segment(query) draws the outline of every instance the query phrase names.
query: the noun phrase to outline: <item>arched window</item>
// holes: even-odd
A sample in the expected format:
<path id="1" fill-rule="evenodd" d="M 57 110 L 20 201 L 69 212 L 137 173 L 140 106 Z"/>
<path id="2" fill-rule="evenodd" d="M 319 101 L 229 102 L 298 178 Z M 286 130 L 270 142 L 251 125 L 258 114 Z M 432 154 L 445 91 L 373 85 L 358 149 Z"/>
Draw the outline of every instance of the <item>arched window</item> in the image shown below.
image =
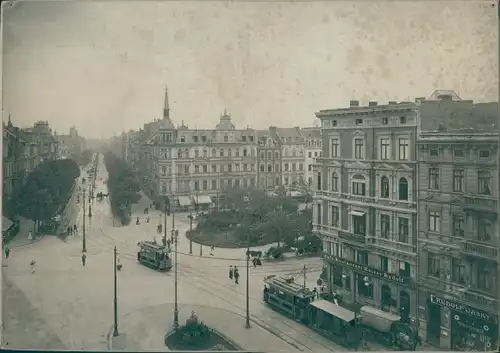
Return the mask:
<path id="1" fill-rule="evenodd" d="M 406 178 L 402 177 L 399 181 L 399 200 L 408 200 L 408 182 Z"/>
<path id="2" fill-rule="evenodd" d="M 163 166 L 161 167 L 162 175 L 166 175 L 167 168 L 165 167 L 167 166 Z"/>
<path id="3" fill-rule="evenodd" d="M 228 157 L 232 157 L 232 150 L 230 147 L 228 150 Z"/>
<path id="4" fill-rule="evenodd" d="M 240 156 L 240 149 L 238 148 L 236 148 L 235 152 L 235 156 L 238 157 Z"/>
<path id="5" fill-rule="evenodd" d="M 284 151 L 284 156 L 287 157 L 288 155 L 288 150 L 286 147 Z"/>
<path id="6" fill-rule="evenodd" d="M 322 176 L 321 172 L 318 172 L 317 175 L 317 190 L 322 190 Z"/>
<path id="7" fill-rule="evenodd" d="M 332 173 L 331 186 L 331 191 L 334 192 L 338 192 L 338 176 L 336 172 Z"/>
<path id="8" fill-rule="evenodd" d="M 381 288 L 381 304 L 382 310 L 386 311 L 390 311 L 390 308 L 392 304 L 392 295 L 391 290 L 389 286 L 384 284 Z"/>
<path id="9" fill-rule="evenodd" d="M 184 158 L 189 158 L 189 149 L 185 148 L 187 149 L 184 149 Z"/>
<path id="10" fill-rule="evenodd" d="M 245 149 L 247 148 L 243 149 L 243 156 L 246 157 L 247 157 L 248 153 L 247 149 Z"/>
<path id="11" fill-rule="evenodd" d="M 182 150 L 179 148 L 177 151 L 177 158 L 182 158 Z"/>
<path id="12" fill-rule="evenodd" d="M 197 149 L 195 149 L 195 158 L 199 158 L 199 150 Z"/>
<path id="13" fill-rule="evenodd" d="M 208 157 L 208 153 L 207 149 L 204 149 L 203 152 L 203 157 L 206 158 Z"/>
<path id="14" fill-rule="evenodd" d="M 307 142 L 307 146 L 310 147 L 311 147 L 311 142 L 309 139 Z"/>
<path id="15" fill-rule="evenodd" d="M 161 184 L 161 188 L 162 194 L 166 194 L 167 192 L 166 184 L 163 182 Z"/>
<path id="16" fill-rule="evenodd" d="M 296 150 L 294 149 L 292 149 L 292 157 L 296 157 Z"/>
<path id="17" fill-rule="evenodd" d="M 387 177 L 383 176 L 381 179 L 381 183 L 380 194 L 381 198 L 389 198 L 389 180 Z"/>
<path id="18" fill-rule="evenodd" d="M 215 148 L 213 148 L 211 152 L 212 157 L 216 157 L 217 156 L 217 152 Z"/>
<path id="19" fill-rule="evenodd" d="M 267 171 L 270 172 L 272 171 L 272 166 L 273 165 L 269 164 L 267 166 Z"/>
<path id="20" fill-rule="evenodd" d="M 361 175 L 354 175 L 352 179 L 352 194 L 361 196 L 365 196 L 366 194 L 366 189 L 365 178 Z"/>
<path id="21" fill-rule="evenodd" d="M 220 157 L 224 157 L 224 150 L 221 148 L 219 151 L 219 153 Z"/>

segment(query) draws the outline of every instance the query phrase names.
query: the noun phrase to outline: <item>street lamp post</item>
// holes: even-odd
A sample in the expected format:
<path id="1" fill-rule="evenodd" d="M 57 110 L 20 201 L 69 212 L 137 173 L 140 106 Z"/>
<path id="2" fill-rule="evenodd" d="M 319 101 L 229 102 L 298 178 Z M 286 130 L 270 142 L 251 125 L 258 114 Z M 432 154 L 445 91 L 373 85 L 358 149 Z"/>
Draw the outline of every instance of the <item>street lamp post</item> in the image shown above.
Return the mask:
<path id="1" fill-rule="evenodd" d="M 193 217 L 191 210 L 190 212 L 189 218 L 190 222 L 190 227 L 189 229 L 191 234 L 192 231 Z M 192 254 L 192 241 L 190 238 L 189 243 L 189 254 Z"/>
<path id="2" fill-rule="evenodd" d="M 116 337 L 119 335 L 118 328 L 118 316 L 117 295 L 117 249 L 115 245 L 114 250 L 114 327 L 113 336 Z"/>
<path id="3" fill-rule="evenodd" d="M 305 290 L 306 286 L 307 272 L 307 268 L 305 264 L 304 263 L 303 270 L 303 287 Z"/>
<path id="4" fill-rule="evenodd" d="M 174 242 L 175 240 L 175 261 L 174 292 L 174 328 L 176 331 L 179 327 L 179 320 L 178 299 L 178 258 L 177 254 L 178 254 L 177 248 L 178 240 L 178 230 L 174 230 L 172 227 L 172 233 L 173 233 L 175 237 Z"/>
<path id="5" fill-rule="evenodd" d="M 86 251 L 86 230 L 85 225 L 86 227 L 85 221 L 86 217 L 85 216 L 85 207 L 86 209 L 85 202 L 85 197 L 86 199 L 85 190 L 85 179 L 82 180 L 83 192 L 83 224 L 82 229 L 83 233 L 82 242 L 82 253 L 85 253 Z"/>
<path id="6" fill-rule="evenodd" d="M 249 248 L 249 242 L 247 247 L 246 266 L 246 323 L 245 328 L 250 328 L 250 317 L 249 298 L 249 283 L 250 279 L 249 272 L 250 253 Z"/>

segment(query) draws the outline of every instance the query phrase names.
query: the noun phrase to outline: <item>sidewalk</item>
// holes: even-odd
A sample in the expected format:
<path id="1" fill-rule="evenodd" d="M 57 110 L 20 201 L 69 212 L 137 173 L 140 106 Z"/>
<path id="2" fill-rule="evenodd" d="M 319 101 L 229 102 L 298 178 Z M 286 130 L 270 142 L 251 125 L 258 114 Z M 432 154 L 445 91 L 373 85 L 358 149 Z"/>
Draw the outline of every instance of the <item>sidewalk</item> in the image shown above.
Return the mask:
<path id="1" fill-rule="evenodd" d="M 38 242 L 45 236 L 42 234 L 35 235 L 35 232 L 32 232 L 32 240 L 28 239 L 29 230 L 34 228 L 33 221 L 22 217 L 18 217 L 20 223 L 20 227 L 19 231 L 9 242 L 7 246 L 11 249 L 29 245 Z"/>
<path id="2" fill-rule="evenodd" d="M 228 338 L 246 351 L 275 352 L 298 352 L 298 350 L 270 332 L 253 323 L 250 329 L 245 329 L 245 317 L 229 311 L 213 307 L 195 305 L 181 304 L 179 308 L 179 324 L 183 325 L 193 310 L 198 318 L 206 324 Z M 174 305 L 170 303 L 151 307 L 129 313 L 118 319 L 120 336 L 112 337 L 112 329 L 109 335 L 108 346 L 109 350 L 132 350 L 136 351 L 153 350 L 169 351 L 165 345 L 164 340 L 165 334 L 172 329 Z"/>

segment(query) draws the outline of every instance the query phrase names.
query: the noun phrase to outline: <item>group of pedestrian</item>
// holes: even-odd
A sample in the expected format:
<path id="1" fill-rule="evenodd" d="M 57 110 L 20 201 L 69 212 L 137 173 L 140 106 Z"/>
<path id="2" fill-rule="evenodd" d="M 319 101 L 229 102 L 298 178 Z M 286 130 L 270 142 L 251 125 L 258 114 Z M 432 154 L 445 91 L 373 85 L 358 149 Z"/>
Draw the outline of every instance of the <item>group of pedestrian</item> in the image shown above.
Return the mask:
<path id="1" fill-rule="evenodd" d="M 78 234 L 78 228 L 76 224 L 74 226 L 73 224 L 73 228 L 70 224 L 67 228 L 67 234 L 69 235 Z"/>
<path id="2" fill-rule="evenodd" d="M 230 265 L 229 272 L 229 279 L 232 281 L 234 277 L 235 283 L 235 284 L 239 284 L 238 279 L 239 281 L 239 271 L 237 267 L 235 266 Z"/>

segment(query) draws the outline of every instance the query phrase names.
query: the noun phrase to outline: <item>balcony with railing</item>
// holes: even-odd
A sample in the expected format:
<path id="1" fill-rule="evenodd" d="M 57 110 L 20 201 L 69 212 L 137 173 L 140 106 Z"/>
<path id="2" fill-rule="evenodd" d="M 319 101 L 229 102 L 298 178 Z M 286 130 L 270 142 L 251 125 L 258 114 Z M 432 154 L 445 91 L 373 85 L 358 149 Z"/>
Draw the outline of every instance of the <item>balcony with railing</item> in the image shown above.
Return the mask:
<path id="1" fill-rule="evenodd" d="M 373 248 L 380 249 L 396 251 L 402 253 L 406 255 L 416 255 L 416 245 L 405 243 L 395 241 L 391 239 L 382 238 L 374 236 L 368 236 L 367 239 L 367 245 Z"/>
<path id="2" fill-rule="evenodd" d="M 461 244 L 460 250 L 462 254 L 478 258 L 484 258 L 488 259 L 492 261 L 497 261 L 498 248 L 490 244 L 484 243 L 475 239 L 465 238 Z"/>
<path id="3" fill-rule="evenodd" d="M 491 196 L 481 195 L 477 195 L 475 196 L 468 196 L 464 198 L 464 209 L 467 210 L 481 212 L 497 212 L 497 204 L 498 200 Z"/>

